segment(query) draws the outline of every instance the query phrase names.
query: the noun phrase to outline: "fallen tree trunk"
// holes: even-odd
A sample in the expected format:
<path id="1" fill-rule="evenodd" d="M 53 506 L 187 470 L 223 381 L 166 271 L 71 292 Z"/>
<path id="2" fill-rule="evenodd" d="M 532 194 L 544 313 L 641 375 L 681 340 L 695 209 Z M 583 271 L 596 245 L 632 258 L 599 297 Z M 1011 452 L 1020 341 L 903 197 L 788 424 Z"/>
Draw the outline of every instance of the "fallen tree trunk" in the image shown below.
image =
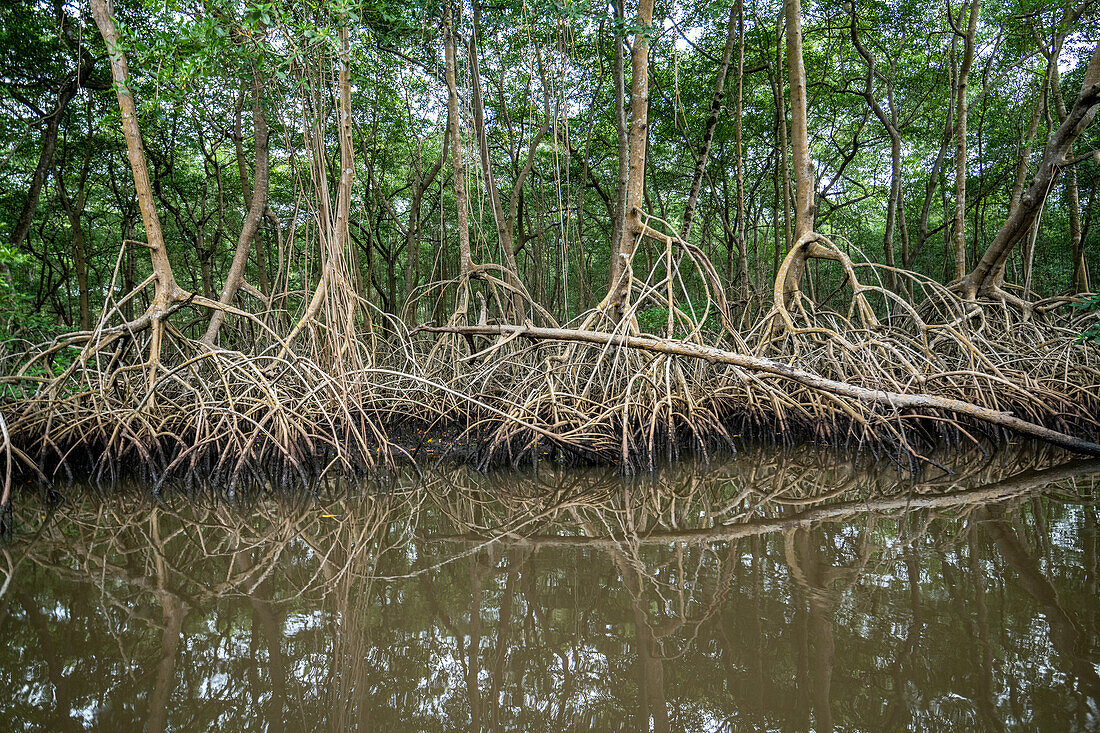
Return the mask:
<path id="1" fill-rule="evenodd" d="M 454 333 L 471 336 L 511 336 L 539 340 L 578 342 L 622 347 L 655 353 L 699 359 L 733 366 L 750 371 L 774 375 L 810 388 L 866 403 L 884 406 L 895 411 L 906 409 L 925 410 L 940 410 L 1014 431 L 1079 453 L 1100 456 L 1100 444 L 1075 437 L 1019 418 L 1009 413 L 992 409 L 961 400 L 919 393 L 911 394 L 872 389 L 830 379 L 776 360 L 685 342 L 648 336 L 632 336 L 594 331 L 511 325 L 481 325 L 477 326 L 422 326 L 419 330 L 437 333 Z"/>

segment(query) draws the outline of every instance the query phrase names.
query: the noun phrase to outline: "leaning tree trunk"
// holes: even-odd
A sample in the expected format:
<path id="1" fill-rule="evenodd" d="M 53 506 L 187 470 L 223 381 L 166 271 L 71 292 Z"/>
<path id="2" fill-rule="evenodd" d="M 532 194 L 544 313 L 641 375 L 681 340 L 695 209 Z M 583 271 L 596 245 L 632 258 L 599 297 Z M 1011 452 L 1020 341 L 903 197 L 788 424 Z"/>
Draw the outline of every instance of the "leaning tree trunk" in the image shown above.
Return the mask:
<path id="1" fill-rule="evenodd" d="M 243 105 L 243 100 L 235 109 L 234 130 L 233 135 L 238 174 L 242 193 L 242 198 L 246 217 L 251 206 L 252 190 L 249 181 L 246 161 L 243 144 L 243 138 L 240 115 Z M 262 228 L 258 227 L 254 236 L 252 248 L 256 255 L 257 275 L 257 286 L 260 294 L 266 295 L 271 293 L 271 285 L 267 262 L 269 258 L 268 247 L 262 232 Z M 264 212 L 263 218 L 270 220 L 273 214 L 270 209 L 270 200 Z"/>
<path id="2" fill-rule="evenodd" d="M 59 93 L 55 109 L 49 116 L 43 134 L 38 163 L 31 177 L 24 202 L 10 241 L 12 248 L 18 248 L 28 236 L 35 214 L 43 185 L 52 165 L 57 143 L 61 119 L 68 104 L 75 95 L 78 89 L 77 85 L 67 83 Z"/>
<path id="3" fill-rule="evenodd" d="M 1021 141 L 1021 150 L 1017 167 L 1016 175 L 1011 193 L 1008 213 L 1010 217 L 1022 200 L 1034 141 L 1037 135 L 1044 107 L 1046 103 L 1048 74 L 1044 74 L 1028 128 Z M 1003 284 L 1007 257 L 1001 259 L 991 275 L 992 281 L 998 288 Z M 1030 268 L 1025 257 L 1024 262 L 1024 280 L 1028 281 Z"/>
<path id="4" fill-rule="evenodd" d="M 1076 166 L 1068 166 L 1066 170 L 1066 178 L 1064 187 L 1069 215 L 1069 228 L 1071 251 L 1073 264 L 1072 285 L 1075 292 L 1082 293 L 1089 291 L 1089 282 L 1082 237 L 1080 200 Z M 1050 98 L 1055 102 L 1055 108 L 1060 122 L 1065 120 L 1068 113 L 1060 87 L 1060 80 L 1056 56 L 1051 68 Z"/>
<path id="5" fill-rule="evenodd" d="M 229 305 L 242 285 L 251 245 L 259 230 L 267 206 L 269 182 L 269 157 L 268 128 L 263 109 L 263 79 L 255 66 L 252 71 L 252 82 L 251 87 L 255 153 L 254 183 L 250 205 L 239 236 L 234 258 L 227 274 L 219 300 L 222 305 Z M 225 311 L 214 310 L 202 340 L 207 346 L 213 347 L 225 317 Z"/>
<path id="6" fill-rule="evenodd" d="M 53 163 L 61 122 L 68 105 L 81 89 L 89 86 L 99 89 L 107 89 L 105 85 L 90 82 L 89 77 L 96 62 L 86 48 L 78 45 L 75 51 L 75 69 L 65 77 L 59 88 L 54 108 L 45 118 L 46 126 L 41 141 L 39 157 L 27 189 L 22 208 L 10 239 L 11 246 L 17 249 L 27 237 L 33 222 L 41 192 Z M 69 35 L 72 29 L 59 3 L 54 3 L 63 36 Z M 10 282 L 10 274 L 5 263 L 3 269 L 4 277 Z"/>
<path id="7" fill-rule="evenodd" d="M 962 294 L 969 299 L 973 299 L 983 292 L 996 290 L 992 274 L 1018 241 L 1028 233 L 1039 214 L 1048 194 L 1062 168 L 1068 163 L 1075 142 L 1090 124 L 1100 108 L 1100 43 L 1096 44 L 1086 72 L 1081 91 L 1062 123 L 1050 137 L 1045 147 L 1042 159 L 1027 191 L 1016 208 L 1012 211 L 975 267 L 961 282 Z"/>
<path id="8" fill-rule="evenodd" d="M 735 0 L 731 8 L 722 58 L 717 71 L 710 109 L 704 125 L 704 132 L 701 147 L 699 151 L 680 230 L 680 238 L 686 240 L 689 234 L 700 191 L 702 181 L 708 161 L 710 148 L 725 94 L 725 83 L 732 57 L 741 9 L 741 0 Z"/>
<path id="9" fill-rule="evenodd" d="M 176 293 L 177 287 L 167 255 L 159 218 L 155 206 L 134 99 L 131 91 L 127 59 L 121 47 L 120 37 L 113 17 L 108 10 L 106 0 L 90 0 L 93 17 L 107 46 L 115 89 L 121 112 L 122 126 L 139 205 L 156 282 L 155 300 L 159 302 L 168 300 Z"/>
<path id="10" fill-rule="evenodd" d="M 159 219 L 156 209 L 133 95 L 131 90 L 127 58 L 121 47 L 119 34 L 113 16 L 107 6 L 107 0 L 90 0 L 92 15 L 107 48 L 116 94 L 120 108 L 123 131 L 151 261 L 154 285 L 154 297 L 143 318 L 152 329 L 149 349 L 148 370 L 150 388 L 159 366 L 163 331 L 162 323 L 173 305 L 188 295 L 177 285 L 167 253 Z"/>
<path id="11" fill-rule="evenodd" d="M 454 326 L 423 327 L 426 332 L 505 337 L 521 337 L 537 341 L 542 340 L 585 343 L 621 347 L 658 354 L 699 359 L 712 364 L 725 364 L 756 373 L 769 374 L 816 391 L 825 392 L 867 405 L 876 405 L 892 413 L 909 410 L 953 413 L 958 417 L 1003 428 L 1084 454 L 1100 456 L 1100 444 L 1051 429 L 1015 416 L 1011 413 L 936 394 L 894 392 L 833 380 L 785 362 L 680 340 L 647 336 L 635 336 L 578 329 L 547 328 L 513 325 Z"/>
<path id="12" fill-rule="evenodd" d="M 456 81 L 456 45 L 453 4 L 452 0 L 446 0 L 444 7 L 445 74 L 448 92 L 447 113 L 447 127 L 452 156 L 454 194 L 456 199 L 460 262 L 459 266 L 461 278 L 468 278 L 473 268 L 472 255 L 469 234 L 469 220 L 462 151 L 460 136 L 460 122 Z"/>

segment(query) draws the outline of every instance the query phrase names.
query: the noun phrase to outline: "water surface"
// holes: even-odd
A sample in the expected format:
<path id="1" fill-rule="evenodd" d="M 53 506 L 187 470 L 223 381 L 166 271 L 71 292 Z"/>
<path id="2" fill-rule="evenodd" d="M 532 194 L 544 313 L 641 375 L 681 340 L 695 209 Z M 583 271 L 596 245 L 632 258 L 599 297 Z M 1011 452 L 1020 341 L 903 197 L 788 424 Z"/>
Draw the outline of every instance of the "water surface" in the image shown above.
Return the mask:
<path id="1" fill-rule="evenodd" d="M 1 556 L 0 719 L 16 730 L 577 730 L 1088 730 L 1100 727 L 1097 622 L 1097 490 L 1100 466 L 1033 449 L 954 457 L 954 476 L 933 470 L 914 483 L 887 462 L 867 466 L 833 450 L 755 450 L 705 465 L 680 463 L 644 477 L 624 478 L 613 469 L 556 469 L 480 474 L 462 468 L 401 476 L 381 486 L 325 484 L 309 496 L 256 498 L 166 495 L 157 503 L 140 487 L 117 487 L 108 494 L 69 486 L 64 504 L 53 508 L 29 493 L 17 500 L 17 534 Z"/>

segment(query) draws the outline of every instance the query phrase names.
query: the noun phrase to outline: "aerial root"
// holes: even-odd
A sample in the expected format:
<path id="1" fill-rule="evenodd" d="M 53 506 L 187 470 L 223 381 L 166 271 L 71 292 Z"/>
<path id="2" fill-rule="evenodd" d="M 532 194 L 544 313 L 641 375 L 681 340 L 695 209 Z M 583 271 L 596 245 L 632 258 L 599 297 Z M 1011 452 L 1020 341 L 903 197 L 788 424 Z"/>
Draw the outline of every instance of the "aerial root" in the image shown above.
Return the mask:
<path id="1" fill-rule="evenodd" d="M 554 455 L 646 468 L 686 447 L 701 451 L 754 439 L 890 449 L 908 465 L 929 463 L 927 445 L 941 441 L 981 443 L 1020 433 L 1079 452 L 1094 453 L 1100 418 L 1100 349 L 1077 339 L 1083 324 L 1053 302 L 1037 304 L 1025 319 L 1010 299 L 975 303 L 915 272 L 862 263 L 821 235 L 801 239 L 781 270 L 765 317 L 735 324 L 714 270 L 702 252 L 669 233 L 667 223 L 644 215 L 642 235 L 664 244 L 648 274 L 634 279 L 626 307 L 613 315 L 606 302 L 561 327 L 499 268 L 485 265 L 416 293 L 440 321 L 408 330 L 396 316 L 370 315 L 368 331 L 356 330 L 354 302 L 303 326 L 296 341 L 280 338 L 277 319 L 230 311 L 256 335 L 243 350 L 212 348 L 182 333 L 175 314 L 186 308 L 209 312 L 209 304 L 190 295 L 127 321 L 121 308 L 152 280 L 107 306 L 95 330 L 61 337 L 8 360 L 0 380 L 6 396 L 0 430 L 7 470 L 42 471 L 48 476 L 90 470 L 98 478 L 112 478 L 134 464 L 158 482 L 182 474 L 249 482 L 380 470 L 417 453 L 423 440 L 437 430 L 476 446 L 469 455 L 479 463 L 516 462 Z M 815 301 L 786 281 L 789 263 L 802 256 L 834 263 L 845 273 L 843 285 Z M 902 282 L 900 296 L 882 282 Z"/>
<path id="2" fill-rule="evenodd" d="M 493 393 L 524 396 L 510 403 L 513 413 L 614 454 L 623 463 L 651 465 L 662 446 L 672 453 L 684 442 L 700 447 L 746 437 L 868 445 L 890 445 L 919 462 L 924 460 L 922 446 L 942 440 L 1002 440 L 1006 433 L 1022 434 L 1079 452 L 1096 453 L 1097 442 L 1076 436 L 1096 435 L 1100 424 L 1100 350 L 1077 339 L 1079 327 L 1051 317 L 1022 320 L 1013 312 L 964 301 L 949 288 L 911 271 L 856 262 L 829 239 L 815 233 L 800 240 L 785 262 L 773 291 L 772 310 L 753 327 L 730 328 L 725 302 L 714 297 L 705 257 L 690 251 L 678 238 L 652 229 L 653 219 L 646 216 L 643 233 L 667 245 L 646 280 L 635 280 L 628 311 L 615 321 L 602 304 L 562 330 L 504 322 L 422 329 L 453 337 L 493 339 L 509 345 L 513 360 L 530 365 L 518 381 L 492 367 L 476 368 L 482 387 L 496 383 Z M 848 306 L 838 309 L 815 303 L 785 281 L 791 263 L 801 256 L 837 262 L 844 272 Z M 538 438 L 514 424 L 497 428 L 491 448 L 510 461 L 539 451 Z M 685 254 L 706 297 L 702 305 L 684 298 Z M 647 322 L 652 336 L 642 334 L 638 323 L 655 309 L 664 314 L 664 323 Z M 715 310 L 722 315 L 720 333 L 706 321 Z M 883 284 L 883 279 L 901 283 L 907 298 Z"/>

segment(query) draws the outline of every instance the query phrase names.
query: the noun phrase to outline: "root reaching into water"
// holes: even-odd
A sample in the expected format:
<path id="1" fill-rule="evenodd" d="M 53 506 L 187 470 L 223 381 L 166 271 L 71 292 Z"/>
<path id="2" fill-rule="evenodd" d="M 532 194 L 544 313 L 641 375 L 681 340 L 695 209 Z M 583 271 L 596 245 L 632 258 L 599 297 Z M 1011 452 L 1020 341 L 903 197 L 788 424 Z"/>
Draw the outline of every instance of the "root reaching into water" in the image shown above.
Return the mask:
<path id="1" fill-rule="evenodd" d="M 499 381 L 496 392 L 525 396 L 512 409 L 526 420 L 616 454 L 619 460 L 653 465 L 656 451 L 689 441 L 702 447 L 750 432 L 831 442 L 890 444 L 919 462 L 924 446 L 941 438 L 979 440 L 979 434 L 1007 430 L 1094 455 L 1100 450 L 1096 442 L 1078 436 L 1095 435 L 1100 424 L 1100 354 L 1095 346 L 1079 342 L 1073 324 L 1061 325 L 1053 318 L 965 301 L 948 288 L 912 272 L 857 263 L 826 238 L 813 233 L 793 248 L 776 281 L 771 312 L 750 328 L 734 328 L 709 261 L 676 237 L 659 233 L 645 216 L 643 233 L 665 243 L 666 249 L 646 281 L 635 280 L 629 310 L 616 321 L 603 304 L 562 329 L 504 323 L 426 328 L 422 330 L 513 344 L 518 337 L 535 342 L 524 355 L 513 349 L 514 358 L 535 367 L 521 381 Z M 840 289 L 851 298 L 845 313 L 828 306 L 836 292 L 819 307 L 786 279 L 790 263 L 800 255 L 838 262 L 847 279 Z M 537 438 L 513 425 L 498 428 L 491 448 L 511 458 L 536 449 Z M 661 336 L 641 335 L 640 315 L 662 314 Z M 706 295 L 701 307 L 686 296 L 688 280 Z M 907 298 L 882 285 L 883 276 L 900 283 Z M 680 269 L 685 259 L 695 267 Z"/>
<path id="2" fill-rule="evenodd" d="M 750 437 L 890 447 L 918 466 L 930 444 L 944 439 L 976 442 L 1018 433 L 1084 453 L 1100 454 L 1100 349 L 1076 338 L 1081 328 L 1052 303 L 1022 311 L 1008 302 L 967 301 L 948 288 L 915 273 L 858 262 L 827 239 L 814 234 L 791 250 L 836 263 L 845 275 L 845 284 L 816 302 L 786 281 L 783 267 L 767 312 L 755 323 L 734 324 L 714 268 L 701 251 L 662 231 L 663 221 L 643 216 L 643 233 L 665 245 L 645 279 L 635 278 L 625 308 L 605 302 L 562 327 L 498 269 L 487 265 L 417 294 L 453 309 L 444 323 L 407 330 L 400 318 L 366 312 L 365 304 L 325 293 L 284 339 L 269 324 L 291 318 L 265 319 L 185 293 L 134 321 L 121 319 L 122 304 L 138 292 L 108 303 L 97 329 L 67 336 L 24 353 L 4 366 L 5 457 L 26 471 L 90 470 L 103 479 L 137 463 L 155 479 L 198 472 L 232 482 L 281 470 L 311 475 L 371 471 L 416 454 L 417 444 L 394 445 L 391 432 L 427 436 L 441 429 L 474 443 L 479 462 L 514 462 L 553 453 L 652 468 L 660 455 L 688 446 L 702 451 Z M 181 332 L 168 317 L 194 308 L 221 308 L 258 334 L 246 351 L 214 348 Z M 882 282 L 897 282 L 900 295 Z"/>

